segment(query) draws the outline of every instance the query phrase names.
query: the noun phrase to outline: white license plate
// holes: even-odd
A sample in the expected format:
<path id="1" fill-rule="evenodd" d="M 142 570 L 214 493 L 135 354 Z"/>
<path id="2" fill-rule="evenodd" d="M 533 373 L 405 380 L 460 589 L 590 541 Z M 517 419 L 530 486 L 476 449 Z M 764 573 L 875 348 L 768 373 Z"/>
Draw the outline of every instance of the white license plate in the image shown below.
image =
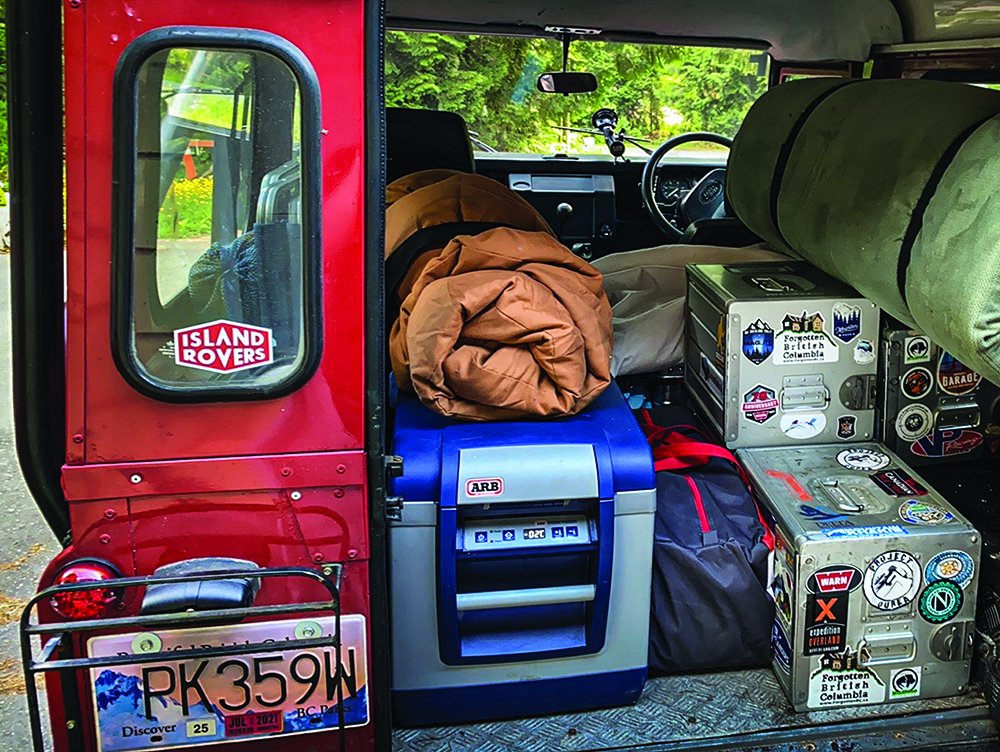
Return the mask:
<path id="1" fill-rule="evenodd" d="M 337 684 L 343 689 L 345 726 L 363 726 L 369 721 L 367 682 L 365 618 L 360 615 L 344 615 L 341 620 L 342 648 L 339 668 L 333 648 L 317 648 L 149 663 L 90 669 L 100 752 L 173 748 L 335 729 L 338 721 Z M 95 637 L 88 642 L 88 655 L 98 657 L 268 642 L 280 642 L 334 633 L 334 617 L 324 617 Z"/>

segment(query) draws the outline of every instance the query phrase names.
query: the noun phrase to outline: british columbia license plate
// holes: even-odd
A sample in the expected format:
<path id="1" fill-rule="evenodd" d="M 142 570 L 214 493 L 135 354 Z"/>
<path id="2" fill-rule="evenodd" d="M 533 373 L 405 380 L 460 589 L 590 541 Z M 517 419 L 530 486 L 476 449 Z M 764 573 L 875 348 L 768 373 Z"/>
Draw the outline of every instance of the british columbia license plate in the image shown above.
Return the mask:
<path id="1" fill-rule="evenodd" d="M 342 686 L 345 726 L 362 726 L 368 722 L 365 618 L 360 615 L 341 616 L 342 649 L 339 666 L 334 648 L 313 648 L 230 656 L 199 658 L 90 669 L 100 752 L 170 748 L 336 729 L 338 717 L 337 684 Z M 334 633 L 334 617 L 326 617 L 94 637 L 87 643 L 90 657 L 101 657 L 315 638 Z"/>

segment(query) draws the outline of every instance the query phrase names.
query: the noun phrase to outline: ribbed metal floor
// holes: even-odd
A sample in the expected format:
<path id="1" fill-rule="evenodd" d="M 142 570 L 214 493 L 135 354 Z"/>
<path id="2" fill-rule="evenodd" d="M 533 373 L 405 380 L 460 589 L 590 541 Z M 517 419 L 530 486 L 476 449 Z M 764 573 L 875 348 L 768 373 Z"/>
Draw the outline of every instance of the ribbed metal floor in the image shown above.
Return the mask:
<path id="1" fill-rule="evenodd" d="M 546 716 L 499 722 L 413 729 L 397 729 L 393 736 L 393 749 L 398 752 L 533 752 L 605 750 L 651 743 L 716 737 L 791 727 L 801 727 L 881 716 L 896 716 L 922 711 L 967 707 L 984 703 L 978 691 L 954 698 L 903 703 L 866 708 L 852 708 L 804 713 L 793 713 L 770 669 L 761 669 L 652 678 L 647 684 L 640 700 L 635 706 L 553 716 Z"/>

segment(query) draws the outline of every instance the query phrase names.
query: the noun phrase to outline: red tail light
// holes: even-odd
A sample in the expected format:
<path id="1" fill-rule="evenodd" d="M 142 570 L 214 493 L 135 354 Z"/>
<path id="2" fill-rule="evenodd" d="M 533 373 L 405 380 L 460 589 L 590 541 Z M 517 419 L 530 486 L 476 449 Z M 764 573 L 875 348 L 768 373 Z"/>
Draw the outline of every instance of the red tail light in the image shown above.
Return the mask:
<path id="1" fill-rule="evenodd" d="M 97 587 L 87 590 L 59 593 L 51 597 L 50 602 L 55 611 L 66 619 L 86 619 L 99 618 L 107 614 L 120 601 L 121 591 L 110 587 Z M 54 585 L 72 584 L 90 581 L 104 581 L 116 579 L 119 575 L 109 566 L 100 562 L 86 561 L 73 563 L 61 571 L 55 580 Z"/>

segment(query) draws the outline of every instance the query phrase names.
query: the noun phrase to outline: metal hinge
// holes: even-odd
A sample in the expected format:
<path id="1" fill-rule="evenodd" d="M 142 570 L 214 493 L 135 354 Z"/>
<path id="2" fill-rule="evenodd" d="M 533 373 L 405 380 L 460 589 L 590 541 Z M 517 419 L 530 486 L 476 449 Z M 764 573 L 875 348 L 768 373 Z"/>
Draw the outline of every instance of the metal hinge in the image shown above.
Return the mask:
<path id="1" fill-rule="evenodd" d="M 399 496 L 386 496 L 385 503 L 385 515 L 387 520 L 398 522 L 402 520 L 403 502 L 403 498 Z M 396 455 L 385 455 L 385 462 L 386 473 L 389 478 L 397 478 L 402 476 L 404 472 L 403 457 Z"/>

